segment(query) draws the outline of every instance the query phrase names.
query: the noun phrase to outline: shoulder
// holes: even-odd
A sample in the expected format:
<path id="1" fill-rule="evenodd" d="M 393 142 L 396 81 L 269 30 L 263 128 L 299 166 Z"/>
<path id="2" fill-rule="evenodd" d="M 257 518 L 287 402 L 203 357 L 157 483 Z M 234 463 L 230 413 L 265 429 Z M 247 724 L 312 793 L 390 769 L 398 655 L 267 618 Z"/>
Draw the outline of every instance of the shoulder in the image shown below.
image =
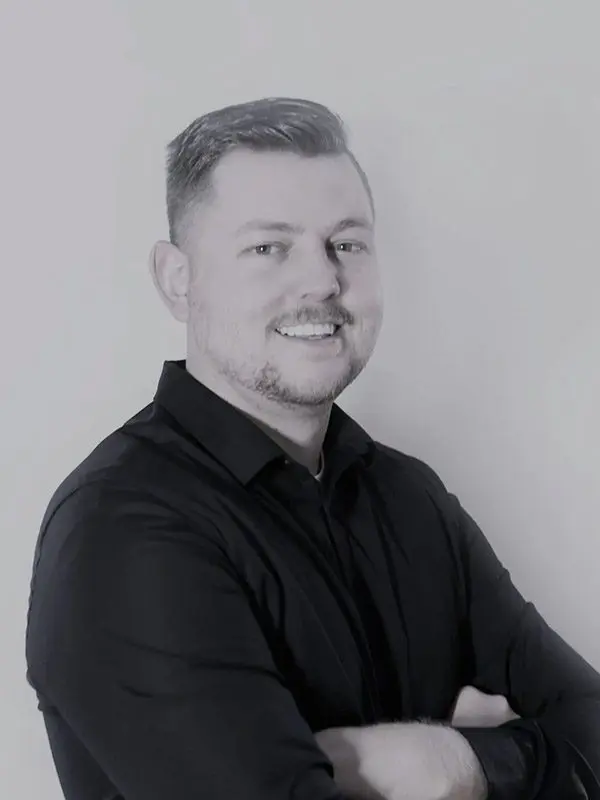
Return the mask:
<path id="1" fill-rule="evenodd" d="M 400 483 L 409 485 L 413 488 L 417 488 L 430 494 L 433 499 L 442 500 L 448 496 L 448 491 L 444 482 L 436 470 L 428 463 L 420 458 L 379 442 L 374 441 L 374 456 L 372 460 L 372 466 L 378 480 L 391 481 L 396 485 Z"/>
<path id="2" fill-rule="evenodd" d="M 32 586 L 47 580 L 73 579 L 78 585 L 87 580 L 90 584 L 110 578 L 112 584 L 119 574 L 133 573 L 144 562 L 153 562 L 158 559 L 171 564 L 209 562 L 225 566 L 229 564 L 228 549 L 221 533 L 199 501 L 194 525 L 182 511 L 173 492 L 156 490 L 156 483 L 145 482 L 135 470 L 128 470 L 126 459 L 121 466 L 116 463 L 97 469 L 77 468 L 61 483 L 49 501 L 41 523 L 35 547 Z M 160 460 L 153 466 L 147 461 L 144 470 L 160 469 Z"/>
<path id="3" fill-rule="evenodd" d="M 194 547 L 203 541 L 211 540 L 220 547 L 224 545 L 219 532 L 208 515 L 197 514 L 197 524 L 193 525 L 170 498 L 159 493 L 120 474 L 115 473 L 79 480 L 70 485 L 64 484 L 56 491 L 47 507 L 41 526 L 36 547 L 36 561 L 42 550 L 60 552 L 63 560 L 67 557 L 67 551 L 72 557 L 86 553 L 92 558 L 101 553 L 111 554 L 111 561 L 118 553 L 123 554 L 150 541 Z"/>
<path id="4" fill-rule="evenodd" d="M 191 528 L 189 514 L 183 513 L 193 500 L 194 516 L 201 524 L 210 506 L 211 490 L 211 459 L 199 448 L 192 449 L 183 437 L 172 430 L 149 406 L 105 437 L 61 481 L 49 499 L 40 526 L 38 546 L 50 531 L 52 536 L 83 535 L 89 543 L 94 537 L 93 531 L 101 528 L 105 539 L 115 538 L 111 531 L 128 529 L 130 538 L 136 531 L 160 528 L 183 531 Z M 209 521 L 199 527 L 211 533 Z M 119 533 L 117 545 L 124 538 Z"/>

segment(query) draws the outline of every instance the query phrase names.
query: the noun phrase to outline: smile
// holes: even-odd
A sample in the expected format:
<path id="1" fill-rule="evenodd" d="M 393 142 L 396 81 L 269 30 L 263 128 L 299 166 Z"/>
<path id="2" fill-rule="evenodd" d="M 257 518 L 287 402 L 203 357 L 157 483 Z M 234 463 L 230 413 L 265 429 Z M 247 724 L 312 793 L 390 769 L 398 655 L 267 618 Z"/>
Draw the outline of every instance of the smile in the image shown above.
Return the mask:
<path id="1" fill-rule="evenodd" d="M 312 324 L 289 327 L 284 327 L 277 329 L 277 333 L 289 339 L 295 339 L 307 341 L 314 341 L 330 339 L 335 337 L 342 326 L 332 323 L 327 323 L 323 324 Z"/>

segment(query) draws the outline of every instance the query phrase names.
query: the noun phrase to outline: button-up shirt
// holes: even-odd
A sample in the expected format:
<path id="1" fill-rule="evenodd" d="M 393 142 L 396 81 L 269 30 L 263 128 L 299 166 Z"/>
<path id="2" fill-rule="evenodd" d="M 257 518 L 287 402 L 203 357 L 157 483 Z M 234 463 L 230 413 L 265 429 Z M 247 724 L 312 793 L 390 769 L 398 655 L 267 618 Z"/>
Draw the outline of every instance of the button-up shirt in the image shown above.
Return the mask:
<path id="1" fill-rule="evenodd" d="M 496 728 L 459 727 L 481 762 L 493 798 L 555 798 L 600 797 L 600 675 L 551 629 L 516 588 L 477 524 L 427 463 L 374 440 L 335 403 L 324 442 L 325 470 L 319 482 L 246 416 L 187 373 L 185 361 L 166 361 L 152 402 L 104 439 L 56 489 L 43 518 L 35 552 L 27 630 L 27 679 L 37 693 L 59 777 L 69 800 L 200 800 L 341 800 L 331 763 L 315 742 L 314 733 L 329 728 L 415 720 L 450 722 L 456 696 L 466 684 L 506 698 L 520 717 Z"/>

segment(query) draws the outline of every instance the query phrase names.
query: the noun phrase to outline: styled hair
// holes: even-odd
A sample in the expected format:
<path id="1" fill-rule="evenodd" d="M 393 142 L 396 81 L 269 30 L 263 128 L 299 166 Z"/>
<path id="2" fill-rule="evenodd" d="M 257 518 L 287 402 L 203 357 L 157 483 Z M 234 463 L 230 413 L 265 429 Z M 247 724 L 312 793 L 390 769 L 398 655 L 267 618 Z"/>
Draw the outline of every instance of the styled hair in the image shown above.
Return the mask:
<path id="1" fill-rule="evenodd" d="M 170 240 L 178 247 L 183 242 L 192 211 L 210 194 L 212 173 L 219 160 L 232 149 L 240 146 L 256 151 L 285 151 L 309 157 L 313 156 L 347 154 L 356 168 L 365 186 L 374 213 L 373 197 L 366 175 L 349 149 L 345 127 L 341 118 L 324 105 L 303 99 L 275 97 L 261 99 L 218 109 L 197 118 L 167 145 L 167 210 Z"/>

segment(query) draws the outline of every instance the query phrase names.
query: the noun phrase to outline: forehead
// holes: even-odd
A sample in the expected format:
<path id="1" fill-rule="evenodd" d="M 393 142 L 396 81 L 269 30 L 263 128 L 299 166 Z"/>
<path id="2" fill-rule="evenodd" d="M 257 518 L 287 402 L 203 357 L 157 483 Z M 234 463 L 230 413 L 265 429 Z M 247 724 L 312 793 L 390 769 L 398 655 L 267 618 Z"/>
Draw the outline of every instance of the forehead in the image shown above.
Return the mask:
<path id="1" fill-rule="evenodd" d="M 321 225 L 351 216 L 372 218 L 369 196 L 358 172 L 348 154 L 309 157 L 285 152 L 256 152 L 238 148 L 224 156 L 215 169 L 213 176 L 214 195 L 211 205 L 216 213 L 227 217 L 232 225 L 239 225 L 255 217 L 281 219 L 285 216 L 291 222 Z"/>

